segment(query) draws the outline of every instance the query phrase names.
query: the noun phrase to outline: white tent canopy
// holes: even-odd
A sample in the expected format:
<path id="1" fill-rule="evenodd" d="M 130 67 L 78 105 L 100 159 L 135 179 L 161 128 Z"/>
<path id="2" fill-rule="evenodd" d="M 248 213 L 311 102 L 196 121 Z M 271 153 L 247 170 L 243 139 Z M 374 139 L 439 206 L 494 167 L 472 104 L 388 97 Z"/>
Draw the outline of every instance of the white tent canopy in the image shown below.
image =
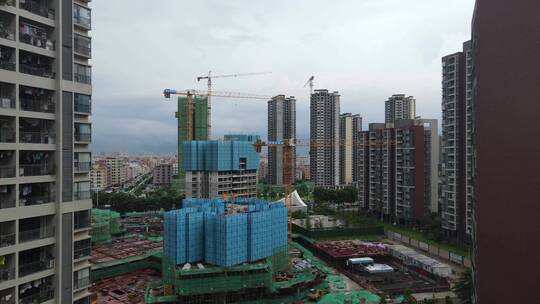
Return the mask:
<path id="1" fill-rule="evenodd" d="M 300 196 L 299 195 L 297 191 L 296 190 L 290 194 L 292 208 L 291 212 L 300 211 L 307 213 L 307 206 Z M 278 201 L 279 202 L 283 202 L 285 205 L 285 200 L 284 198 Z"/>

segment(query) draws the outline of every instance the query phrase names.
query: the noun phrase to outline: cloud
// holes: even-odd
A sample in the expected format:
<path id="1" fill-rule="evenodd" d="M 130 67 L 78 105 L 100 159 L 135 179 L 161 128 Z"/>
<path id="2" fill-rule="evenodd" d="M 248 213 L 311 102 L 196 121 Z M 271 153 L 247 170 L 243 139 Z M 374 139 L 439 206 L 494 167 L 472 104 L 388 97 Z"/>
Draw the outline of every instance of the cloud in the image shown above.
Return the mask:
<path id="1" fill-rule="evenodd" d="M 303 87 L 308 77 L 315 74 L 316 87 L 339 91 L 342 97 L 341 112 L 362 113 L 364 124 L 384 120 L 384 102 L 391 94 L 402 93 L 417 97 L 417 114 L 431 118 L 440 118 L 440 57 L 458 51 L 470 35 L 470 22 L 474 2 L 469 0 L 454 0 L 451 5 L 441 0 L 374 0 L 352 1 L 298 0 L 257 1 L 239 0 L 186 1 L 160 0 L 158 5 L 150 5 L 142 1 L 115 0 L 92 2 L 93 26 L 93 53 L 94 151 L 174 152 L 176 148 L 176 122 L 174 118 L 177 103 L 164 100 L 160 94 L 164 88 L 189 89 L 206 89 L 206 83 L 196 81 L 196 77 L 205 74 L 211 69 L 215 75 L 246 72 L 273 71 L 271 75 L 217 79 L 213 82 L 215 90 L 244 92 L 267 95 L 283 94 L 297 97 L 297 137 L 309 137 L 309 88 Z M 241 101 L 215 98 L 213 110 L 213 127 L 215 137 L 230 132 L 266 134 L 266 104 L 265 100 Z"/>

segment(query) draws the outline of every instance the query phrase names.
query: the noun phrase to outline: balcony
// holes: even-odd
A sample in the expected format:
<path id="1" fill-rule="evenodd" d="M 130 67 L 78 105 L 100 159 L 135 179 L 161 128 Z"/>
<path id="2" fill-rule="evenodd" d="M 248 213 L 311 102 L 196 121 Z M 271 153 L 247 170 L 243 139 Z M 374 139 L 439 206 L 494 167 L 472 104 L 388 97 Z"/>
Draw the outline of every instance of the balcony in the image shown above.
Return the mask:
<path id="1" fill-rule="evenodd" d="M 2 69 L 10 71 L 14 71 L 16 70 L 15 57 L 15 49 L 8 47 L 4 46 L 0 46 L 0 69 Z M 0 28 L 0 38 L 2 35 L 1 29 Z"/>
<path id="2" fill-rule="evenodd" d="M 43 227 L 45 228 L 40 228 L 28 230 L 20 231 L 19 234 L 19 243 L 29 242 L 32 241 L 42 239 L 49 238 L 54 236 L 54 228 L 52 227 Z"/>
<path id="3" fill-rule="evenodd" d="M 92 83 L 91 74 L 91 68 L 92 67 L 78 64 L 75 64 L 75 68 L 74 79 L 77 82 L 85 84 L 90 84 Z"/>
<path id="4" fill-rule="evenodd" d="M 44 2 L 47 3 L 48 1 L 25 0 L 23 3 L 21 0 L 19 7 L 22 9 L 30 12 L 37 15 L 54 20 L 55 18 L 55 10 L 49 7 L 48 5 L 44 4 Z"/>
<path id="5" fill-rule="evenodd" d="M 91 125 L 89 124 L 80 124 L 76 123 L 75 126 L 74 136 L 76 142 L 86 143 L 90 143 L 92 138 L 91 133 Z"/>
<path id="6" fill-rule="evenodd" d="M 19 168 L 20 168 L 19 173 L 21 177 L 36 176 L 50 175 L 54 175 L 54 167 L 52 164 L 46 163 L 43 163 L 39 164 L 20 164 Z"/>
<path id="7" fill-rule="evenodd" d="M 29 74 L 30 75 L 53 79 L 56 78 L 56 74 L 53 70 L 53 59 L 48 57 L 30 53 L 24 51 L 20 51 L 19 62 L 19 69 L 21 73 Z"/>
<path id="8" fill-rule="evenodd" d="M 85 29 L 90 30 L 91 28 L 91 13 L 90 9 L 75 4 L 74 6 L 73 4 L 73 17 L 74 25 L 81 27 Z"/>
<path id="9" fill-rule="evenodd" d="M 54 121 L 50 120 L 38 119 L 24 118 L 20 118 L 19 133 L 19 139 L 20 143 L 47 144 L 55 144 Z"/>
<path id="10" fill-rule="evenodd" d="M 74 37 L 74 52 L 77 54 L 87 58 L 91 58 L 91 39 L 87 37 L 75 34 Z"/>
<path id="11" fill-rule="evenodd" d="M 85 288 L 89 286 L 90 284 L 90 277 L 83 277 L 85 278 L 74 279 L 74 284 L 73 286 L 74 290 L 77 290 Z"/>
<path id="12" fill-rule="evenodd" d="M 0 11 L 0 38 L 6 39 L 14 41 L 15 39 L 15 19 L 16 21 L 15 15 L 2 11 Z"/>
<path id="13" fill-rule="evenodd" d="M 8 255 L 0 256 L 4 259 L 3 264 L 0 268 L 0 284 L 6 281 L 7 281 L 15 279 L 15 254 L 12 254 Z"/>
<path id="14" fill-rule="evenodd" d="M 15 91 L 15 85 L 13 84 L 6 83 L 0 82 L 0 108 L 7 109 L 14 109 L 16 108 Z"/>
<path id="15" fill-rule="evenodd" d="M 91 199 L 91 191 L 87 190 L 89 191 L 77 191 L 73 193 L 74 200 L 87 200 Z"/>
<path id="16" fill-rule="evenodd" d="M 74 253 L 73 257 L 74 259 L 75 260 L 83 258 L 88 257 L 91 255 L 91 239 L 86 239 L 84 240 L 78 241 L 74 243 Z"/>
<path id="17" fill-rule="evenodd" d="M 15 304 L 15 288 L 13 287 L 14 288 L 10 288 L 0 291 L 0 304 Z"/>
<path id="18" fill-rule="evenodd" d="M 19 192 L 19 206 L 31 206 L 43 204 L 50 203 L 54 201 L 54 196 L 52 191 L 53 187 L 51 183 L 36 183 L 32 184 L 21 184 Z"/>
<path id="19" fill-rule="evenodd" d="M 85 173 L 90 172 L 91 166 L 91 162 L 87 162 L 75 161 L 74 164 L 74 168 L 77 173 Z"/>
<path id="20" fill-rule="evenodd" d="M 54 259 L 51 254 L 52 250 L 52 245 L 47 247 L 41 247 L 25 251 L 19 252 L 19 278 L 35 273 L 43 271 L 54 268 Z"/>
<path id="21" fill-rule="evenodd" d="M 0 4 L 1 2 L 0 6 L 3 5 L 11 6 L 15 6 L 15 0 L 6 0 L 2 3 L 1 1 Z"/>
<path id="22" fill-rule="evenodd" d="M 16 230 L 15 225 L 15 221 L 13 220 L 11 221 L 1 222 L 0 225 L 0 248 L 11 246 L 12 246 L 16 244 L 16 236 L 15 234 Z"/>
<path id="23" fill-rule="evenodd" d="M 90 211 L 86 210 L 84 211 L 79 211 L 74 213 L 74 230 L 76 230 L 90 228 Z M 77 248 L 77 243 L 80 243 L 85 241 L 80 241 L 75 243 L 75 248 Z"/>
<path id="24" fill-rule="evenodd" d="M 11 150 L 0 150 L 0 178 L 14 178 L 15 176 L 15 152 Z M 1 197 L 2 193 L 0 190 L 0 195 Z"/>
<path id="25" fill-rule="evenodd" d="M 48 287 L 43 289 L 42 289 L 38 292 L 31 294 L 22 296 L 19 296 L 19 304 L 26 304 L 43 303 L 53 299 L 54 297 L 54 288 L 52 287 Z"/>
<path id="26" fill-rule="evenodd" d="M 49 39 L 52 35 L 52 30 L 45 27 L 41 26 L 28 22 L 21 21 L 19 28 L 19 41 L 23 43 L 28 44 L 33 46 L 51 51 L 55 51 L 55 42 Z"/>
<path id="27" fill-rule="evenodd" d="M 19 94 L 20 104 L 21 110 L 26 111 L 38 112 L 49 113 L 55 113 L 54 92 L 47 90 L 33 87 L 21 86 Z"/>
<path id="28" fill-rule="evenodd" d="M 0 234 L 0 248 L 16 245 L 16 237 L 15 233 L 10 233 L 6 234 Z"/>
<path id="29" fill-rule="evenodd" d="M 0 116 L 0 143 L 14 143 L 15 141 L 15 119 L 12 117 L 4 116 Z"/>
<path id="30" fill-rule="evenodd" d="M 74 99 L 74 111 L 78 113 L 89 114 L 91 114 L 91 96 L 87 95 L 79 94 L 76 93 Z"/>

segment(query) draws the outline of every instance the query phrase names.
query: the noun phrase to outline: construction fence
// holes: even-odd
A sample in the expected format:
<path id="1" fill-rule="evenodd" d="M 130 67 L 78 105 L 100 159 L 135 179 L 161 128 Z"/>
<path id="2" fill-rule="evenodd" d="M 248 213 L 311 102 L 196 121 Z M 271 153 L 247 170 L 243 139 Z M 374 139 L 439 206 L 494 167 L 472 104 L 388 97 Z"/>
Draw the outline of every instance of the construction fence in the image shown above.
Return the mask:
<path id="1" fill-rule="evenodd" d="M 396 232 L 386 231 L 386 235 L 388 239 L 400 242 L 409 246 L 437 257 L 449 262 L 465 267 L 470 268 L 471 266 L 471 260 L 467 257 L 457 253 L 447 250 L 438 247 L 409 237 Z"/>

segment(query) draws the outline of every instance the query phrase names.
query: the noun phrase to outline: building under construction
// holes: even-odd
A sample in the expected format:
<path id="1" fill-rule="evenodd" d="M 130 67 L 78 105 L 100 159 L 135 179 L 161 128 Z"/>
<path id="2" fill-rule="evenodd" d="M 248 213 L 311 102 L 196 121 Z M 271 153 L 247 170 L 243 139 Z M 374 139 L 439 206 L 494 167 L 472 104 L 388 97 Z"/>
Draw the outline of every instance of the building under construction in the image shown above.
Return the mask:
<path id="1" fill-rule="evenodd" d="M 182 204 L 183 208 L 165 213 L 164 222 L 164 256 L 176 265 L 196 262 L 228 267 L 248 262 L 255 262 L 271 256 L 278 251 L 287 249 L 287 210 L 283 203 L 272 203 L 255 199 L 236 199 L 232 201 L 227 201 L 220 199 L 185 199 Z"/>
<path id="2" fill-rule="evenodd" d="M 188 97 L 178 96 L 178 109 L 176 113 L 178 132 L 178 178 L 180 182 L 176 184 L 179 186 L 184 187 L 183 183 L 185 174 L 183 159 L 183 145 L 185 141 L 194 140 L 209 140 L 209 127 L 208 104 L 208 98 L 204 96 L 192 96 L 193 103 L 190 107 Z"/>
<path id="3" fill-rule="evenodd" d="M 253 145 L 260 137 L 256 135 L 225 135 L 225 140 L 201 141 L 185 141 L 183 147 L 183 168 L 185 171 L 185 193 L 187 198 L 212 198 L 224 196 L 251 198 L 256 197 L 257 191 L 257 170 L 259 166 L 259 156 Z"/>

